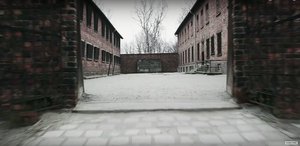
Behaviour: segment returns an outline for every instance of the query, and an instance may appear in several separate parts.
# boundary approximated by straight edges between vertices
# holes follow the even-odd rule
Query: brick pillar
[[[79,91],[80,86],[79,83],[82,78],[80,78],[81,72],[79,71],[83,70],[80,67],[81,63],[78,58],[80,58],[80,47],[79,49],[80,43],[80,33],[78,17],[77,0],[67,0],[66,4],[64,6],[61,10],[61,21],[62,19],[61,28],[61,44],[63,57],[63,70],[62,74],[64,79],[63,80],[62,84],[60,85],[63,93],[64,105],[67,108],[74,107],[78,101],[78,97],[82,91]]]
[[[242,103],[247,101],[246,95],[247,89],[246,83],[247,79],[246,75],[243,73],[245,72],[244,68],[247,64],[248,57],[247,54],[248,51],[246,47],[247,38],[246,37],[246,26],[247,28],[246,21],[245,8],[246,8],[245,4],[241,1],[237,0],[233,0],[232,7],[232,22],[228,22],[232,24],[232,41],[233,39],[232,45],[232,49],[230,53],[232,53],[232,68],[233,74],[232,76],[233,80],[232,95],[236,98],[238,103]]]

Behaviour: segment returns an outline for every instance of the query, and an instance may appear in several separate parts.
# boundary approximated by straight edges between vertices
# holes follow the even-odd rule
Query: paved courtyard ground
[[[72,110],[62,110],[45,113],[39,122],[33,126],[11,129],[4,129],[0,127],[0,146],[103,146],[275,146],[298,145],[300,132],[300,120],[280,120],[272,116],[267,112],[253,105],[242,105],[242,108],[233,102],[232,99],[225,91],[226,75],[213,76],[201,75],[192,75],[176,73],[167,73],[165,74],[132,74],[85,80],[85,89],[87,93],[86,98],[80,100],[76,108]]]
[[[195,112],[164,111],[152,112],[111,113],[93,114],[64,113],[62,119],[50,123],[41,130],[28,139],[22,142],[22,146],[285,146],[285,141],[296,140],[298,139],[291,139],[277,128],[276,126],[266,122],[254,115],[244,110],[226,110],[228,111]]]
[[[125,74],[109,77],[85,80],[85,90],[90,100],[81,100],[74,111],[84,112],[89,111],[104,111],[127,110],[153,110],[162,109],[166,110],[175,109],[184,109],[188,110],[199,109],[211,109],[238,108],[238,106],[233,102],[231,97],[226,92],[226,75],[211,76],[205,75],[196,75],[177,73],[155,73],[151,74]]]

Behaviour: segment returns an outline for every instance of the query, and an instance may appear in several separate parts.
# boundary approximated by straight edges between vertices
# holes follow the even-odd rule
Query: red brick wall
[[[300,53],[299,44],[300,44],[299,35],[300,25],[296,18],[300,19],[300,2],[283,0],[277,1],[270,1],[266,0],[260,1],[247,1],[237,0],[233,2],[233,78],[233,94],[242,102],[248,101],[257,102],[266,107],[270,106],[273,107],[272,111],[277,116],[283,118],[300,118],[300,111],[299,107],[300,103],[299,80]]]
[[[83,18],[80,23],[81,35],[81,40],[94,46],[100,48],[99,55],[99,60],[96,61],[92,60],[88,60],[86,57],[82,58],[83,71],[85,76],[94,75],[104,75],[108,73],[108,72],[112,73],[113,69],[114,71],[113,75],[114,74],[116,74],[120,73],[120,65],[113,62],[111,64],[100,61],[102,60],[102,50],[104,50],[116,56],[120,57],[120,48],[117,47],[112,43],[104,37],[102,36],[101,31],[102,26],[102,21],[104,21],[106,25],[110,26],[110,25],[105,19],[102,13],[98,12],[98,8],[93,7],[92,17],[92,22],[90,27],[87,27],[86,18],[87,17],[86,12],[86,8],[87,4],[93,5],[91,1],[92,0],[84,0]],[[94,31],[94,15],[96,12],[99,16],[98,25],[98,31]]]
[[[79,37],[77,20],[76,1],[69,0],[68,2],[64,1],[32,1],[34,0],[21,1],[1,0],[0,5],[0,61],[1,66],[0,73],[0,106],[2,114],[1,116],[5,116],[14,122],[21,124],[29,124],[38,121],[38,111],[51,108],[72,107],[76,104],[78,98],[83,92],[81,77],[83,75],[79,71],[80,67],[77,60],[79,53],[77,50]]]
[[[137,61],[141,59],[147,59],[160,60],[161,62],[162,68],[162,72],[175,72],[177,71],[178,63],[178,54],[176,53],[163,53],[159,54],[121,54],[121,73],[137,73]]]

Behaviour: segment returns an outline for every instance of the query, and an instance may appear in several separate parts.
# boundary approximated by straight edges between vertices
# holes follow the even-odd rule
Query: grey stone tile
[[[178,127],[177,129],[179,134],[197,134],[198,133],[196,129],[197,128],[189,127]]]
[[[201,134],[200,136],[199,134],[199,139],[201,143],[208,144],[221,144],[223,143],[219,137],[217,135],[213,134]]]
[[[255,127],[256,127],[261,131],[278,131],[276,129],[271,126],[267,124],[256,124]]]
[[[98,124],[91,124],[83,123],[85,124],[80,124],[77,129],[82,130],[93,130],[97,128]]]
[[[85,132],[81,130],[69,130],[65,132],[64,135],[66,137],[79,137]]]
[[[175,138],[171,135],[155,135],[154,138],[154,143],[157,144],[175,144]]]
[[[74,129],[79,126],[76,124],[65,124],[67,125],[60,126],[59,129],[65,130],[69,130]]]
[[[161,129],[155,128],[149,128],[145,130],[146,134],[157,134],[161,133]]]
[[[141,136],[132,136],[132,144],[142,145],[146,145],[144,144],[149,145],[151,144],[151,136],[143,135],[139,135]]]
[[[138,123],[139,122],[139,118],[126,118],[124,121],[124,123]]]
[[[61,145],[64,146],[84,146],[84,145],[87,140],[86,138],[69,138]]]
[[[84,134],[85,137],[100,137],[102,135],[103,131],[101,130],[87,130]]]
[[[175,117],[178,121],[190,121],[191,119],[191,117],[189,116],[179,115]]]
[[[121,136],[123,137],[119,136],[121,137],[114,137],[110,139],[109,144],[110,145],[120,145],[121,146],[130,144],[129,143],[129,137]]]
[[[141,131],[138,129],[129,129],[125,131],[125,135],[136,135]]]
[[[185,136],[181,136],[179,140],[181,142],[179,143],[186,144],[193,144],[194,142],[194,141],[191,137]]]
[[[97,126],[97,129],[106,130],[111,130],[115,128],[117,126],[114,124],[99,124],[101,125]],[[92,128],[91,130],[93,130]],[[95,129],[95,128],[94,127],[94,129]]]
[[[233,126],[219,126],[215,128],[217,128],[217,132],[218,131],[221,133],[229,133],[238,132],[237,128]]]
[[[48,131],[41,137],[45,138],[58,137],[59,137],[66,131],[62,130],[55,130],[53,131]]]
[[[65,139],[63,138],[49,138],[42,140],[39,144],[39,146],[60,146],[63,142]]]
[[[210,120],[209,123],[213,126],[223,126],[228,125],[228,123],[222,120]]]
[[[280,140],[285,141],[283,140],[287,140],[291,139],[287,136],[278,131],[263,131],[261,132],[267,140]]]
[[[257,131],[259,130],[254,127],[254,126],[246,124],[241,124],[243,125],[236,125],[237,129],[242,132],[252,132]]]
[[[221,134],[219,135],[223,142],[228,143],[242,143],[246,141],[241,137],[243,136],[241,136],[237,133],[228,133],[224,134]]]
[[[197,127],[208,127],[211,126],[207,123],[209,122],[198,121],[194,122],[192,122],[191,125]]]
[[[86,146],[105,146],[107,144],[108,140],[107,138],[89,138],[87,141]]]
[[[228,123],[230,123],[232,125],[243,125],[248,123],[241,119],[230,119],[226,121],[228,121]]]
[[[265,140],[265,138],[261,133],[257,132],[244,132],[240,134],[247,140],[250,141],[261,141]]]

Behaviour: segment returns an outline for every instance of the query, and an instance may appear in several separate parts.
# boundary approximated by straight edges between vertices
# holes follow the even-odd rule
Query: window
[[[101,52],[102,63],[103,62],[107,61],[106,60],[106,53],[103,49]]]
[[[199,30],[199,14],[197,14],[196,17],[196,28],[198,32]]]
[[[209,19],[209,4],[207,3],[205,7],[206,11],[206,22],[208,25]]]
[[[102,37],[105,37],[105,24],[103,20],[101,22],[101,31]]]
[[[81,41],[81,57],[85,58],[83,57],[85,57],[85,53],[86,49],[85,46],[86,48],[86,43],[83,41]]]
[[[209,40],[210,39],[207,39],[206,42],[206,58],[209,59],[210,57],[210,52],[209,45],[210,47]]]
[[[214,36],[212,36],[211,39],[211,55],[215,55],[215,47],[214,40]]]
[[[109,31],[110,31],[108,27],[106,25],[106,40],[110,39],[109,38]]]
[[[205,27],[204,26],[204,22],[203,9],[201,9],[200,14],[201,14],[200,17],[201,28]]]
[[[220,0],[216,0],[216,13],[218,17],[221,12],[220,9]]]
[[[190,57],[190,47],[188,50],[188,63],[189,63],[191,58]]]
[[[112,29],[110,32],[110,43],[112,43],[112,39],[113,35]]]
[[[99,59],[99,48],[95,47],[94,48],[94,61],[98,61]]]
[[[191,51],[192,55],[191,53],[191,59],[192,57],[191,61],[194,62],[194,48],[193,45]]]
[[[87,54],[86,52],[87,58],[88,60],[92,60],[93,58],[93,46],[89,44],[87,44]]]
[[[91,25],[92,9],[92,8],[88,3],[86,6],[86,13],[87,17],[86,15],[87,26],[90,27]]]
[[[98,16],[95,12],[94,15],[94,31],[98,32]]]
[[[217,54],[218,56],[222,56],[222,33],[220,32],[218,33],[217,34]]]
[[[201,44],[197,43],[197,59],[199,62],[200,58],[200,45]]]
[[[187,63],[187,50],[185,50],[185,63]]]
[[[201,43],[201,61],[205,61],[204,60],[205,56],[204,58],[204,52],[205,48],[204,39]],[[204,62],[202,62],[202,63],[203,63]]]

